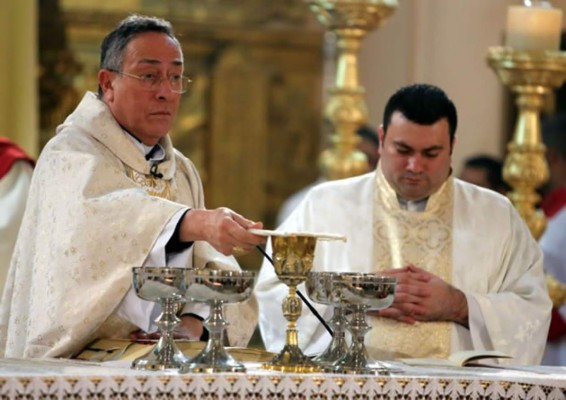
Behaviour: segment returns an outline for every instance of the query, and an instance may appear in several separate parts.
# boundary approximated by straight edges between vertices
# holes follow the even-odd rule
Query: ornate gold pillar
[[[327,179],[338,179],[361,174],[368,171],[366,156],[355,148],[359,139],[356,135],[357,128],[367,121],[367,109],[364,97],[365,89],[359,84],[358,73],[358,55],[362,40],[367,33],[381,26],[397,7],[397,0],[306,0],[319,21],[327,30],[336,34],[338,55],[335,86],[329,90],[329,99],[325,107],[325,117],[332,123],[333,131],[331,138],[332,146],[321,154],[320,161],[321,172]]]
[[[545,97],[549,95],[552,89],[557,88],[566,80],[566,53],[555,51],[527,51],[515,50],[509,47],[491,47],[488,52],[487,60],[489,64],[496,72],[501,81],[515,94],[519,114],[516,123],[513,140],[508,144],[508,154],[505,161],[503,174],[506,181],[511,185],[512,189],[508,196],[516,207],[535,238],[540,238],[546,226],[546,221],[542,212],[534,208],[540,200],[540,196],[536,193],[536,189],[547,181],[549,172],[545,157],[545,147],[541,139],[541,132],[539,116],[544,104]]]
[[[38,3],[34,0],[2,0],[2,8],[0,12],[0,47],[3,61],[0,65],[0,104],[0,135],[8,137],[20,145],[32,156],[37,156],[39,132],[38,127],[37,84],[37,20],[36,15]]]

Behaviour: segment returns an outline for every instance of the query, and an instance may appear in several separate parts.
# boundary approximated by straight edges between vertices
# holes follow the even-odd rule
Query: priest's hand
[[[237,251],[239,253],[251,251],[255,246],[265,243],[266,239],[262,237],[249,233],[248,229],[252,228],[261,229],[264,225],[260,222],[254,222],[245,218],[233,211],[227,208],[219,208],[212,210],[193,209],[186,213],[181,223],[180,236],[180,240],[184,242],[189,242],[197,240],[204,240],[211,244],[216,250],[225,255],[230,255]]]
[[[204,328],[201,321],[198,319],[189,315],[184,315],[180,318],[181,322],[175,328],[173,335],[174,339],[178,339],[194,341],[199,341],[204,331]],[[147,333],[141,330],[130,333],[129,339],[133,341],[138,340],[138,341],[149,340],[157,340],[161,336],[159,332]]]
[[[448,321],[455,322],[468,327],[468,312],[467,299],[463,293],[435,275],[415,266],[410,265],[403,268],[381,271],[384,275],[397,277],[397,285],[394,303],[390,307],[373,313],[380,316],[411,324],[420,321]]]

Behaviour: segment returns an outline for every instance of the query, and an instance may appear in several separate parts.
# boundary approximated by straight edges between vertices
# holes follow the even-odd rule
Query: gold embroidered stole
[[[391,268],[401,268],[411,263],[436,275],[447,282],[451,283],[452,263],[453,178],[449,178],[436,194],[430,195],[424,212],[414,212],[401,209],[395,191],[389,186],[379,165],[376,172],[373,219],[373,263],[378,271]],[[369,348],[373,348],[372,355],[385,359],[419,357],[446,357],[450,354],[451,342],[451,324],[447,322],[418,322],[412,325],[381,317],[371,317],[372,328],[366,339]]]
[[[139,172],[126,165],[125,165],[127,176],[134,181],[136,185],[141,186],[149,195],[166,199],[173,200],[172,196],[171,185],[169,180],[156,178],[150,175],[147,175]]]

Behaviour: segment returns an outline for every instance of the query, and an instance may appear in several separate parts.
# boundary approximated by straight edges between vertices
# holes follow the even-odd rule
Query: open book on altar
[[[447,359],[433,358],[409,358],[399,359],[399,361],[412,366],[453,366],[457,367],[472,366],[495,366],[492,364],[485,364],[481,362],[483,360],[508,359],[513,357],[496,350],[471,350],[467,351],[462,351],[451,354]]]

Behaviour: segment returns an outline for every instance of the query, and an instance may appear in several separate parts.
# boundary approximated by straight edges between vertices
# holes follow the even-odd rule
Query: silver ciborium
[[[330,303],[336,306],[346,307],[353,312],[348,325],[352,338],[352,342],[346,355],[336,362],[332,368],[334,372],[361,374],[389,374],[389,369],[370,358],[364,343],[365,335],[371,328],[366,319],[366,311],[384,309],[393,304],[397,280],[393,277],[389,277],[372,274],[355,273],[333,274],[334,287],[330,297]]]
[[[325,367],[328,367],[337,361],[345,355],[348,349],[348,345],[346,341],[345,332],[347,323],[343,305],[334,305],[332,318],[327,322],[332,330],[332,340],[324,351],[312,360]],[[306,281],[306,288],[308,296],[315,302],[323,305],[332,306],[331,298],[334,288],[334,277],[338,272],[315,271],[317,272],[310,272]]]
[[[144,355],[134,360],[132,364],[132,369],[149,370],[177,369],[188,362],[188,358],[180,350],[176,345],[173,338],[173,331],[180,321],[175,312],[181,304],[185,302],[186,282],[185,276],[188,270],[183,268],[155,267],[133,267],[133,286],[137,296],[144,300],[158,302],[161,306],[161,313],[155,322],[159,329],[161,335],[159,341]]]
[[[229,324],[223,317],[223,304],[243,302],[251,296],[256,280],[256,273],[252,271],[232,271],[208,269],[203,270],[192,270],[187,276],[187,290],[186,295],[187,301],[205,303],[210,306],[210,315],[204,322],[204,326],[209,330],[209,339],[202,351],[191,359],[189,363],[184,365],[180,370],[181,373],[192,372],[205,372],[209,373],[220,372],[245,372],[246,368],[242,363],[234,359],[224,348],[224,335],[225,329]]]

